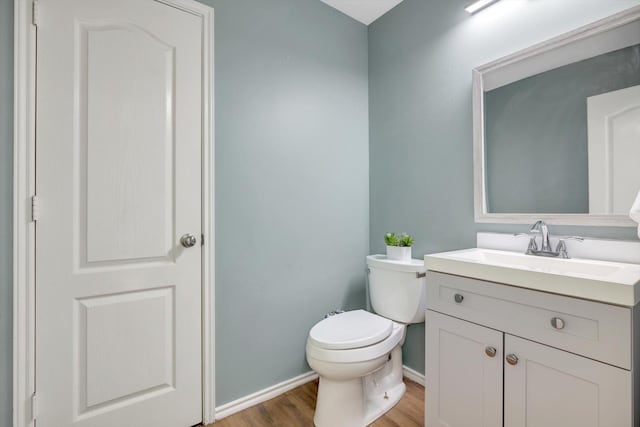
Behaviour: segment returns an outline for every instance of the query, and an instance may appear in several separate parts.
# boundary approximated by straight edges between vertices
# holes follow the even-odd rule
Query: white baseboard
[[[215,419],[219,420],[250,407],[271,399],[276,397],[292,389],[300,386],[318,378],[318,374],[312,371],[306,373],[274,385],[220,406],[215,409]]]
[[[410,380],[415,382],[423,386],[425,386],[426,382],[425,379],[425,375],[422,374],[404,365],[403,366],[403,376]]]
[[[318,378],[318,374],[312,371],[306,373],[282,382],[220,406],[215,409],[215,419],[220,420],[245,409],[276,397],[290,390],[314,380]],[[423,386],[425,385],[425,376],[422,374],[408,367],[403,365],[403,376]]]

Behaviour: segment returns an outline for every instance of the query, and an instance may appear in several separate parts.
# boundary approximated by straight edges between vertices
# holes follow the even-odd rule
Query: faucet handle
[[[565,236],[558,238],[561,240],[575,240],[581,242],[585,241],[584,240],[584,238],[579,236]]]
[[[537,244],[536,241],[536,236],[532,234],[528,233],[514,233],[513,236],[518,238],[523,237],[527,237],[530,239],[526,253],[528,254],[532,254],[533,252],[538,250]]]
[[[545,229],[547,226],[548,225],[544,222],[545,221],[539,220],[531,226],[530,231],[531,232],[537,233],[541,233],[544,226]]]
[[[568,259],[570,258],[567,252],[566,245],[566,240],[575,240],[579,242],[583,242],[584,238],[577,236],[566,236],[559,238],[559,239],[555,252],[557,252],[561,258]]]

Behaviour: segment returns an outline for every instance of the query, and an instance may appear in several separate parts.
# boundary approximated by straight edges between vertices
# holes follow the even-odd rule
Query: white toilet
[[[306,347],[307,360],[311,368],[319,374],[320,379],[314,420],[316,427],[360,427],[370,424],[394,406],[401,398],[405,391],[402,369],[402,350],[407,324],[425,322],[425,291],[426,283],[424,261],[414,259],[409,262],[391,261],[383,255],[372,255],[367,257],[369,272],[369,291],[371,303],[375,314],[362,310],[350,311],[329,317],[319,322],[310,330]]]

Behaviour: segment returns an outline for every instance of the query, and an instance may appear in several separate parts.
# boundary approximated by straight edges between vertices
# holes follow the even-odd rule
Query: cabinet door
[[[426,377],[428,382],[426,390],[426,427],[502,427],[503,359],[503,336],[501,332],[431,311],[427,311],[426,322]]]
[[[572,427],[630,427],[632,422],[631,397],[631,372],[553,348],[509,335],[505,335],[505,346],[506,360],[504,369],[505,381],[504,397],[505,415],[505,427],[547,427],[551,426]]]

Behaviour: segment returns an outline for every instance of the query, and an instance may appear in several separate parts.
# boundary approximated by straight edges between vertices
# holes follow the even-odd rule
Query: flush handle
[[[495,347],[488,346],[485,348],[485,352],[488,357],[492,358],[496,356],[497,351]]]
[[[560,330],[564,328],[565,327],[565,323],[564,320],[558,317],[553,317],[550,322],[553,328]]]
[[[454,297],[455,302],[458,303],[462,303],[463,299],[464,301],[464,296],[460,294],[455,294]]]

